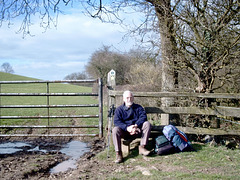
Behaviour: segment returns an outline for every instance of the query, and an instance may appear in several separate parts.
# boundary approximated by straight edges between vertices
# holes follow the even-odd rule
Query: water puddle
[[[89,152],[91,148],[86,145],[88,144],[80,141],[72,141],[68,143],[59,151],[64,154],[70,158],[66,161],[64,161],[59,164],[51,169],[50,172],[51,173],[55,173],[64,172],[68,170],[69,169],[73,169],[77,167],[76,161],[86,152]],[[33,146],[32,144],[23,142],[8,142],[6,143],[0,144],[0,155],[9,154],[13,154],[22,151],[26,150],[27,151],[40,151],[44,153],[51,151],[57,151],[54,149],[50,149],[52,150],[47,149],[39,148],[39,146]]]
[[[28,149],[31,148],[31,145],[27,143],[19,142],[10,142],[6,143],[0,144],[0,154],[11,154],[21,151],[23,151],[23,149],[28,148]]]
[[[60,151],[70,157],[70,159],[66,161],[64,161],[53,168],[52,168],[50,172],[53,173],[65,172],[66,171],[69,169],[73,169],[77,167],[76,161],[86,152],[90,151],[90,148],[86,145],[88,144],[78,141],[72,141],[70,142]]]

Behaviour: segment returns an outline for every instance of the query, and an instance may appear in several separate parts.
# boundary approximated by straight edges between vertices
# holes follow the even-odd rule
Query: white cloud
[[[71,68],[84,66],[85,63],[83,62],[76,62],[72,61],[74,62],[67,62],[63,63],[65,62],[57,64],[56,65],[56,66],[61,67],[67,68],[71,67]]]
[[[122,37],[124,34],[119,31],[123,31],[120,26],[112,24],[103,23],[99,20],[84,16],[83,14],[76,14],[60,15],[59,18],[57,28],[50,29],[43,33],[43,29],[39,28],[39,22],[32,26],[32,33],[36,36],[30,37],[22,38],[22,34],[15,34],[19,27],[19,22],[17,22],[10,29],[3,25],[0,29],[0,65],[5,62],[9,62],[12,66],[16,74],[33,77],[46,80],[62,79],[70,73],[83,71],[92,53],[104,45],[113,46],[122,51],[128,50],[132,46],[132,42],[122,42]]]

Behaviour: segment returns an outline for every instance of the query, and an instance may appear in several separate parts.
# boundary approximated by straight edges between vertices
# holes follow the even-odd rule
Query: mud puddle
[[[74,169],[77,167],[76,163],[79,158],[85,153],[90,151],[90,147],[88,147],[87,143],[86,143],[79,141],[72,141],[62,146],[64,147],[60,148],[57,145],[55,150],[53,145],[50,149],[49,146],[43,146],[41,145],[37,146],[30,143],[24,142],[8,142],[0,144],[0,156],[7,155],[9,155],[21,152],[40,152],[44,153],[53,152],[60,152],[68,157],[68,160],[62,162],[51,169],[50,168],[50,173],[55,173],[64,172],[68,170],[69,169]]]
[[[30,149],[32,145],[27,143],[21,142],[8,142],[6,143],[0,144],[0,153],[1,155],[6,154],[13,154],[18,152],[23,151],[26,149]]]
[[[65,154],[70,157],[69,160],[65,161],[64,161],[56,166],[50,170],[51,173],[55,173],[64,172],[68,170],[69,169],[75,169],[77,166],[76,162],[83,154],[90,151],[90,147],[87,146],[87,144],[80,141],[72,141],[68,143],[64,148],[59,151],[64,154]]]

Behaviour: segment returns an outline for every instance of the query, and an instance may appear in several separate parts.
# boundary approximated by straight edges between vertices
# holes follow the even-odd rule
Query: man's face
[[[134,98],[132,94],[133,93],[128,92],[124,94],[123,99],[123,100],[125,104],[125,106],[129,107],[133,104]]]

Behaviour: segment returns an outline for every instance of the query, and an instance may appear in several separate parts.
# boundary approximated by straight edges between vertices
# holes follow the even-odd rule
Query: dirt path
[[[85,165],[91,163],[90,159],[95,156],[98,152],[102,151],[105,147],[104,140],[99,140],[99,138],[76,138],[74,139],[66,137],[64,138],[34,138],[17,137],[13,138],[0,138],[0,143],[9,142],[23,142],[31,144],[32,148],[38,147],[39,149],[43,149],[48,152],[34,151],[28,151],[29,147],[30,146],[22,147],[22,151],[12,154],[0,155],[0,180],[13,179],[54,179],[58,178],[63,179],[68,179],[67,177],[71,175],[73,179],[73,174],[76,174],[74,179],[79,179],[78,174],[73,172],[79,172],[82,167],[77,167],[77,169],[70,170],[66,172],[54,174],[50,173],[50,170],[58,164],[70,158],[60,152],[61,148],[65,145],[72,140],[77,140],[87,142],[90,148],[90,152],[84,154],[79,160],[78,164],[83,164]],[[84,130],[76,129],[69,129],[64,133],[71,134],[79,134],[84,133]],[[57,129],[52,129],[51,133],[55,134],[59,133]],[[78,125],[77,121],[73,118],[72,123],[74,125]],[[38,133],[38,130],[32,130],[31,133]],[[44,133],[48,133],[47,131]]]
[[[19,139],[11,139],[12,142],[18,141],[22,141],[30,143],[34,146],[44,147],[44,149],[55,149],[55,151],[44,152],[40,152],[32,151],[29,152],[27,147],[20,152],[9,155],[8,154],[4,155],[0,155],[0,180],[5,179],[3,180],[10,179],[56,179],[57,177],[63,179],[71,174],[75,174],[74,171],[78,172],[78,168],[73,170],[69,170],[69,172],[54,174],[49,173],[51,168],[52,168],[61,162],[68,159],[68,157],[60,152],[61,147],[71,139],[61,139],[52,141],[52,140],[43,141],[42,139],[34,139],[29,140],[23,139],[17,138]],[[89,163],[91,158],[95,156],[96,154],[104,149],[104,141],[96,139],[91,139],[89,144],[91,148],[90,152],[84,154],[79,161],[83,161],[85,165]],[[1,139],[1,143],[10,141],[10,139]],[[80,177],[76,173],[76,178]]]

